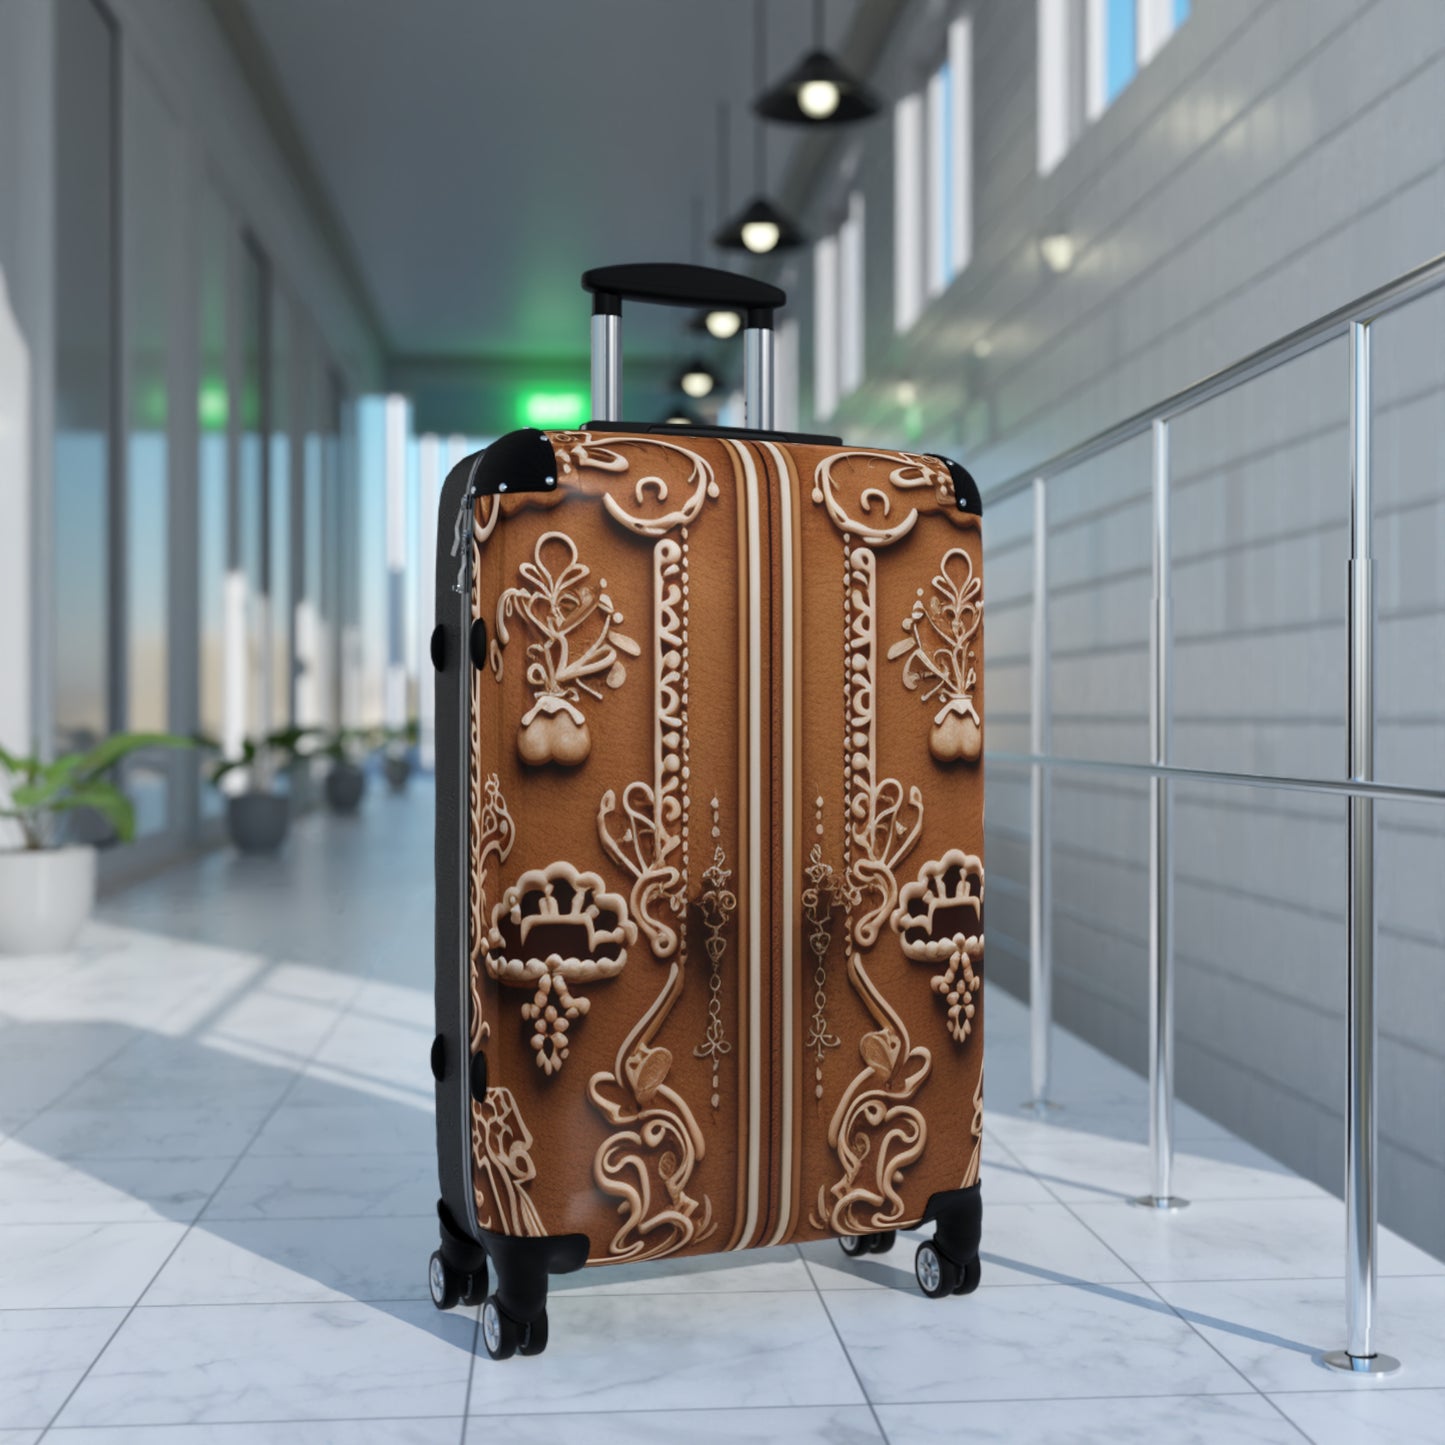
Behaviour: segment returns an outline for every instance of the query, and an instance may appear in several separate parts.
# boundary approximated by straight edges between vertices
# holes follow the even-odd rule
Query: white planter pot
[[[0,954],[47,954],[67,951],[92,911],[95,896],[96,858],[94,847],[80,845],[44,850],[0,850]]]

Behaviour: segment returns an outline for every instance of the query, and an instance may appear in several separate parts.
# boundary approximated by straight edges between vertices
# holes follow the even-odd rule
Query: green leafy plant
[[[359,756],[365,756],[378,746],[376,729],[369,727],[345,727],[325,733],[325,741],[319,749],[320,753],[335,763],[351,763]]]
[[[210,781],[215,784],[237,769],[245,769],[254,789],[267,791],[275,774],[289,764],[310,757],[318,748],[304,746],[321,733],[321,729],[291,725],[257,738],[243,739],[240,753],[232,757],[219,757],[210,770]],[[196,740],[208,749],[220,753],[222,747],[215,739],[201,737]]]
[[[0,747],[0,765],[6,772],[8,801],[0,806],[0,816],[18,822],[26,850],[39,850],[53,846],[57,816],[62,813],[82,808],[92,809],[107,820],[121,841],[128,841],[135,835],[134,807],[110,773],[125,756],[143,749],[191,747],[194,740],[165,733],[119,733],[85,751],[71,752],[46,763],[37,755],[19,756]]]
[[[405,725],[398,727],[386,727],[380,730],[380,743],[390,755],[402,754],[416,745],[419,739],[419,721],[413,717]]]

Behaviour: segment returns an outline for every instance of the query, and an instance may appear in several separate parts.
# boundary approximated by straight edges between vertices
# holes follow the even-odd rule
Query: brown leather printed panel
[[[737,450],[721,442],[557,434],[558,492],[478,501],[472,612],[491,628],[489,669],[474,676],[472,769],[473,945],[473,1046],[488,1053],[488,1094],[473,1106],[477,1207],[484,1226],[523,1234],[587,1233],[596,1259],[638,1259],[731,1242],[746,1192],[749,1080],[740,1074],[748,1001],[738,964],[739,940],[747,935],[747,729],[744,714],[747,490],[735,476]]]
[[[800,950],[808,970],[797,1144],[797,1208],[780,1238],[893,1229],[918,1221],[931,1194],[976,1182],[981,1123],[983,895],[982,658],[982,557],[978,517],[959,512],[947,468],[933,458],[867,451],[798,447],[776,456],[799,497],[796,770],[803,873]]]
[[[473,612],[491,628],[490,667],[473,675],[470,815],[473,1048],[487,1053],[489,1089],[472,1108],[477,1210],[483,1226],[523,1234],[587,1233],[597,1263],[893,1227],[918,1219],[930,1193],[973,1181],[979,1132],[982,915],[981,604],[978,520],[957,513],[946,468],[928,458],[717,440],[556,433],[557,493],[481,499],[475,517]]]

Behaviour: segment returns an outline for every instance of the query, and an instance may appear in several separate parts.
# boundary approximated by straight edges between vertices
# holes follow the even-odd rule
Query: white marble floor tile
[[[1359,1379],[1320,1364],[1322,1354],[1345,1344],[1344,1289],[1341,1279],[1170,1283],[1157,1286],[1157,1291],[1263,1392],[1285,1391],[1369,1393],[1404,1388],[1445,1389],[1445,1276],[1382,1278],[1378,1288],[1375,1337],[1377,1348],[1400,1358],[1405,1368],[1394,1375],[1377,1379]]]
[[[1299,1426],[1315,1445],[1445,1445],[1445,1389],[1398,1388],[1387,1391],[1354,1392],[1284,1393],[1269,1396],[1275,1406]]]
[[[425,1295],[425,1267],[438,1238],[435,1217],[406,1216],[348,1219],[212,1220],[190,1232],[143,1297],[144,1306],[180,1304],[245,1304],[345,1300],[415,1300]]]
[[[336,1154],[436,1155],[437,1139],[434,1113],[408,1104],[379,1100],[367,1095],[365,1102],[333,1105],[303,1105],[288,1100],[270,1116],[246,1152],[252,1156],[311,1157]]]
[[[901,1404],[1120,1395],[1237,1393],[1242,1379],[1203,1339],[1142,1285],[1048,1286],[980,1290],[972,1296],[931,1301],[917,1292],[844,1290],[823,1292],[827,1307],[872,1402]]]
[[[0,1226],[0,1310],[122,1306],[134,1304],[181,1237],[186,1225],[166,1222],[67,1224],[14,1224]]]
[[[33,1117],[18,1132],[15,1140],[26,1147],[58,1159],[102,1159],[111,1158],[157,1160],[234,1159],[252,1139],[268,1112],[265,1108],[225,1109],[169,1108],[127,1111],[105,1108],[77,1109],[53,1107]]]
[[[1151,1180],[1151,1155],[1146,1143],[1115,1140],[1071,1129],[1065,1124],[1022,1120],[1005,1127],[1005,1145],[1017,1161],[1041,1181],[1057,1198],[1071,1202],[1126,1200],[1148,1191]],[[1190,1201],[1281,1198],[1325,1198],[1325,1192],[1240,1140],[1223,1139],[1180,1146],[1175,1153],[1175,1190]]]
[[[81,1162],[56,1160],[22,1146],[0,1159],[0,1224],[119,1222],[163,1219],[186,1222],[195,1218],[230,1166],[226,1159],[105,1159]]]
[[[891,1445],[1013,1445],[1195,1445],[1307,1445],[1299,1431],[1261,1396],[1253,1393],[1237,1395],[1203,1395],[1142,1398],[1085,1399],[878,1406],[878,1416]]]
[[[202,1220],[304,1217],[352,1217],[413,1214],[435,1217],[437,1178],[434,1158],[415,1154],[396,1156],[361,1154],[310,1157],[244,1157],[202,1214]]]
[[[983,1246],[983,1287],[1081,1281],[1093,1283],[1137,1282],[1137,1275],[1061,1203],[996,1205],[990,1201],[985,1204]],[[822,1241],[801,1246],[811,1271],[821,1290],[891,1288],[915,1293],[917,1289],[913,1270],[916,1247],[933,1232],[931,1228],[899,1234],[890,1253],[853,1260],[845,1257],[836,1241]]]
[[[475,1332],[475,1311],[437,1312],[429,1301],[381,1306],[353,1303],[147,1308],[135,1309],[62,1411],[59,1425],[151,1425],[312,1419],[455,1416],[462,1414]]]
[[[293,1081],[303,1060],[257,1060],[187,1038],[175,1039],[154,1036],[140,1039],[64,1093],[62,1106],[67,1109],[172,1110],[180,1106],[193,1109],[267,1108],[276,1104]]]
[[[0,1311],[0,1428],[45,1427],[125,1316],[123,1309],[43,1309],[37,1310]]]
[[[554,1278],[550,1286],[554,1294],[585,1295],[626,1293],[703,1295],[723,1292],[793,1290],[812,1290],[814,1286],[796,1246],[787,1246],[593,1268]]]
[[[1117,1202],[1071,1205],[1078,1216],[1147,1281],[1295,1278],[1323,1278],[1344,1273],[1344,1203],[1328,1198],[1199,1201],[1178,1212],[1163,1214]],[[1381,1274],[1445,1274],[1445,1264],[1383,1229],[1380,1233],[1379,1267]]]
[[[152,1425],[134,1426],[56,1427],[47,1438],[59,1445],[459,1445],[463,1418],[439,1416],[430,1418],[372,1420],[347,1418],[337,1420],[210,1424],[169,1424],[160,1429]],[[9,1445],[1,1435],[0,1445]]]
[[[473,1377],[469,1415],[491,1415],[623,1410],[645,1402],[651,1410],[864,1403],[858,1383],[817,1294],[808,1290],[767,1293],[709,1294],[702,1304],[687,1296],[630,1294],[556,1295],[549,1304],[550,1340],[545,1354],[525,1361],[526,1370],[480,1356]]]
[[[684,1440],[700,1445],[821,1445],[883,1445],[884,1439],[868,1406],[632,1411],[569,1414],[562,1416],[540,1414],[474,1415],[468,1421],[465,1445],[555,1445],[559,1439],[587,1445],[675,1445]]]

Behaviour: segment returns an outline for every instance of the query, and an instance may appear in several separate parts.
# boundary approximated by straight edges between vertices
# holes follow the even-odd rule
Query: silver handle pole
[[[744,425],[751,429],[768,431],[774,428],[774,334],[771,327],[748,327],[744,332]]]
[[[1024,1106],[1042,1117],[1054,1106],[1049,1099],[1051,1062],[1052,995],[1050,772],[1043,764],[1035,762],[1030,771],[1030,880],[1029,903],[1030,961],[1030,1075],[1031,1097]],[[1051,743],[1049,669],[1047,492],[1045,478],[1038,477],[1033,481],[1034,533],[1032,597],[1030,700],[1031,751],[1036,758],[1047,755]]]
[[[1172,796],[1168,778],[1156,776],[1149,779],[1149,962],[1150,984],[1149,1035],[1149,1131],[1151,1154],[1151,1192],[1133,1202],[1160,1210],[1178,1210],[1189,1202],[1173,1193],[1174,1049],[1175,1042],[1172,835]],[[1160,418],[1152,426],[1152,560],[1153,582],[1150,661],[1151,685],[1150,726],[1151,761],[1158,768],[1171,762],[1172,664],[1170,471],[1168,423]]]
[[[591,320],[591,378],[592,416],[594,420],[613,421],[621,418],[621,360],[620,315],[594,313]]]
[[[1358,1374],[1386,1375],[1400,1368],[1398,1361],[1375,1350],[1373,1340],[1377,1236],[1374,982],[1374,798],[1355,795],[1348,800],[1348,939],[1346,1158],[1346,1349],[1326,1355],[1328,1364]],[[1355,322],[1350,326],[1352,546],[1349,567],[1349,634],[1348,749],[1351,781],[1372,781],[1374,772],[1374,726],[1371,426],[1371,337],[1368,323]]]

